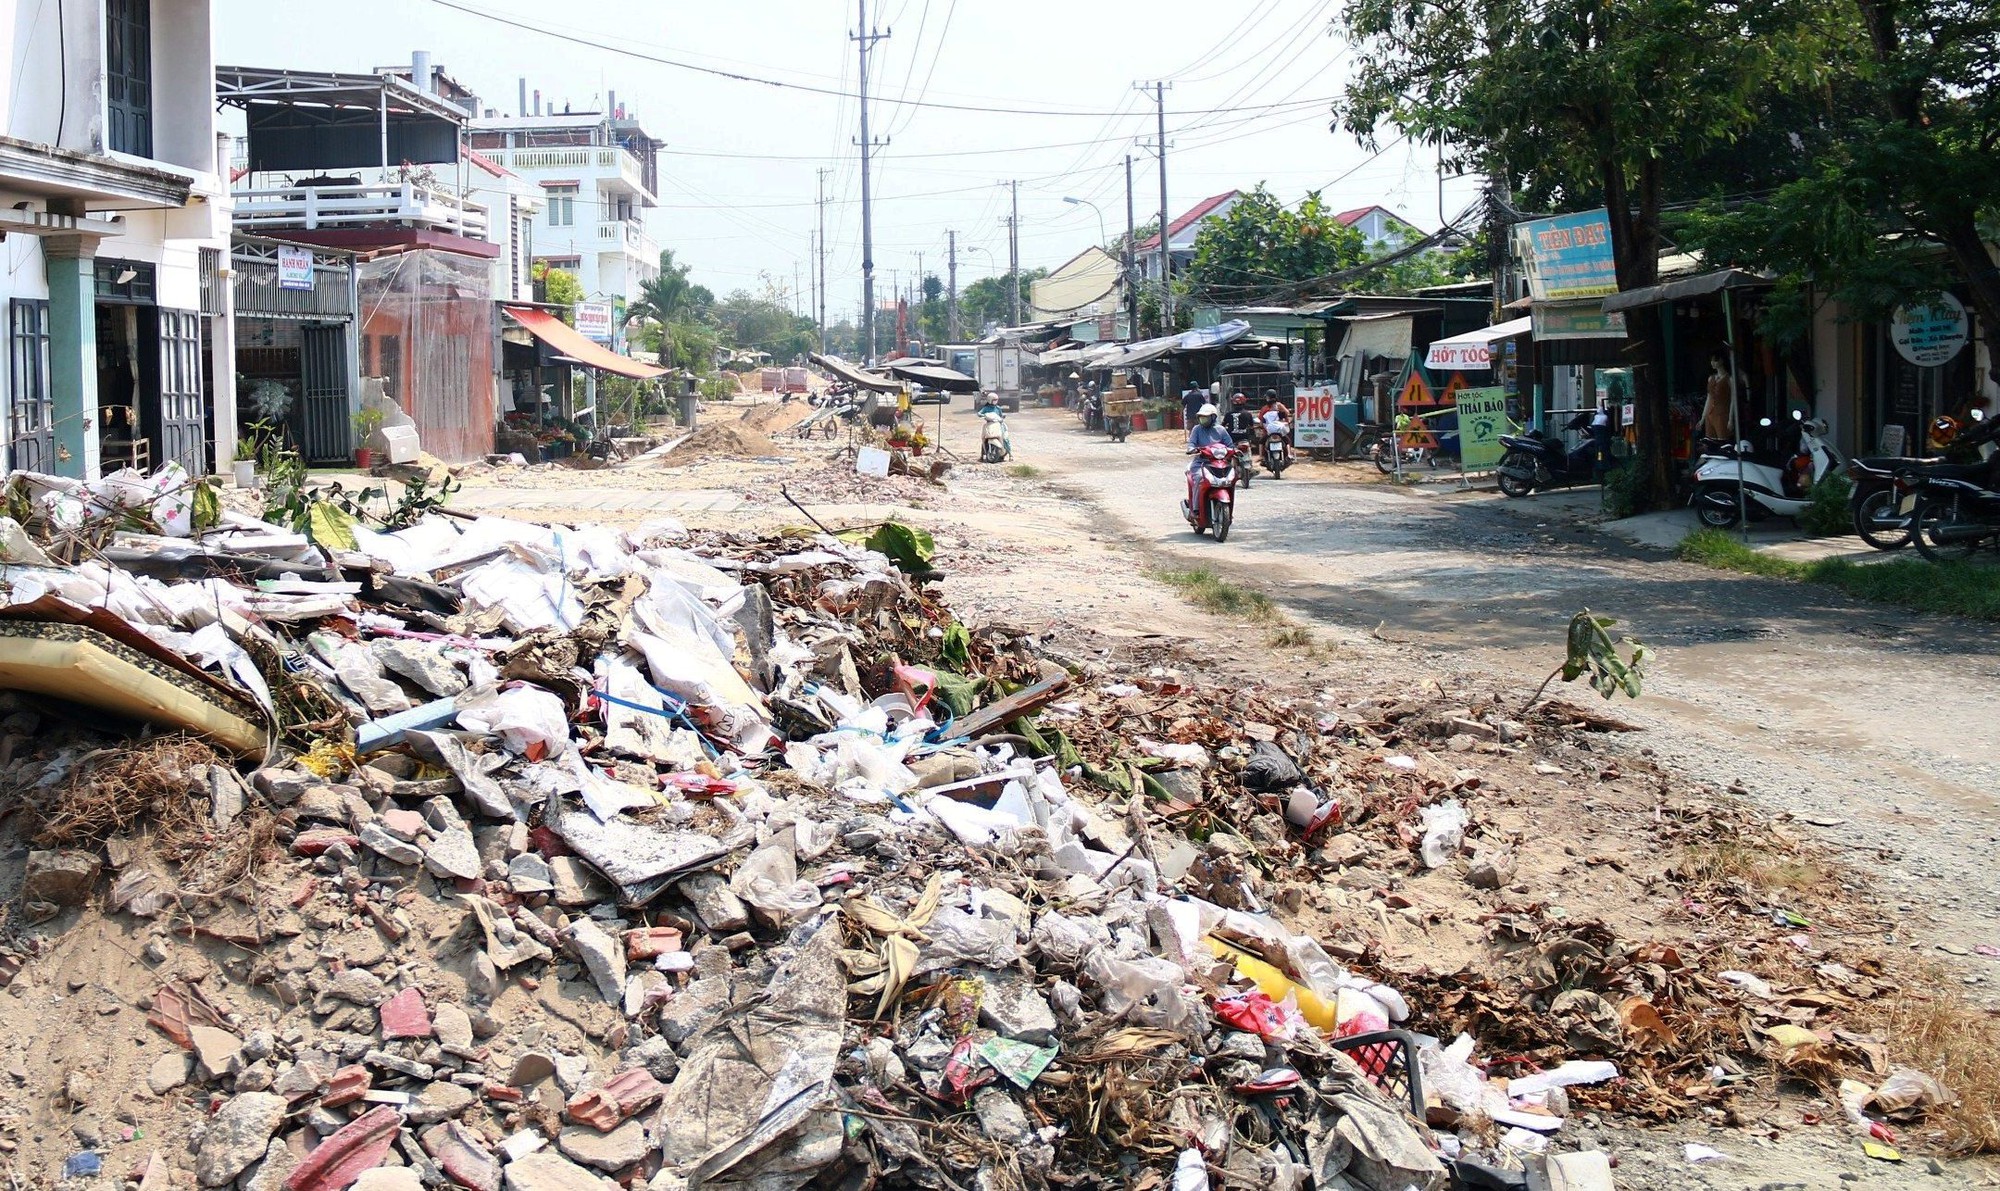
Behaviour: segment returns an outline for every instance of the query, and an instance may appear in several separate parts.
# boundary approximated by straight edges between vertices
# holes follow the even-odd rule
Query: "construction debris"
[[[64,565],[75,530],[41,539],[42,561],[12,566],[0,624],[71,627],[110,608],[184,695],[197,679],[261,724],[259,749],[177,703],[133,718],[193,734],[117,736],[55,701],[6,695],[5,715],[38,717],[0,763],[36,839],[22,896],[42,919],[72,913],[109,879],[111,913],[137,920],[158,983],[145,1008],[162,1050],[143,1067],[146,1091],[179,1106],[193,1145],[157,1156],[203,1186],[319,1191],[402,1185],[539,1188],[845,1185],[948,1187],[1262,1185],[1395,1191],[1609,1177],[1601,1156],[1560,1162],[1565,1121],[1584,1105],[1663,1117],[1728,1098],[1751,1054],[1822,1081],[1873,1068],[1854,1116],[1913,1120],[1951,1093],[1838,1030],[1799,1028],[1827,1006],[1549,912],[1509,901],[1513,855],[1480,833],[1479,776],[1427,751],[1447,734],[1502,748],[1496,710],[1462,708],[1428,726],[1412,709],[1375,703],[1332,716],[1259,698],[1196,700],[1173,673],[1104,675],[1007,628],[967,625],[887,556],[831,537],[767,539],[433,516],[332,549],[227,524],[188,545],[325,574],[309,588],[262,579],[158,579],[97,560]],[[1387,964],[1375,941],[1383,874],[1460,866],[1493,901],[1487,928],[1517,943],[1518,972],[1445,974]],[[1348,911],[1314,933],[1298,911],[1329,888]],[[85,687],[66,697],[129,715]],[[220,970],[193,943],[227,944]]]

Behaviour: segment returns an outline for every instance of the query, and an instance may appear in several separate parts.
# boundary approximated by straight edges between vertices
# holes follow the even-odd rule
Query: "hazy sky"
[[[944,275],[946,229],[958,229],[960,284],[1007,268],[1005,179],[1018,179],[1022,266],[1054,267],[1098,239],[1098,216],[1065,195],[1097,202],[1111,236],[1125,226],[1124,157],[1133,156],[1136,217],[1143,224],[1160,207],[1157,162],[1136,140],[1154,135],[1154,104],[1133,82],[1167,79],[1168,205],[1176,216],[1204,196],[1263,183],[1287,202],[1317,188],[1336,209],[1379,203],[1428,230],[1440,224],[1434,150],[1397,144],[1374,157],[1346,134],[1329,132],[1327,106],[1346,76],[1350,53],[1334,27],[1343,0],[870,0],[869,23],[894,32],[870,57],[871,133],[892,142],[874,158],[874,237],[879,293],[918,268]],[[859,309],[861,224],[854,0],[571,0],[560,4],[519,0],[215,0],[218,63],[362,72],[423,50],[500,112],[513,113],[520,76],[558,106],[595,109],[608,89],[666,145],[661,162],[661,206],[649,214],[650,230],[718,294],[771,281],[791,293],[795,266],[804,286],[817,168],[827,168],[828,314],[835,319]],[[1478,179],[1446,179],[1442,205],[1449,218],[1475,197]],[[648,59],[669,59],[796,86],[784,88],[707,75]]]

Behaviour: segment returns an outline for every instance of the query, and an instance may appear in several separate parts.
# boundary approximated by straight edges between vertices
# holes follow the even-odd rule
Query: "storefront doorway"
[[[208,474],[208,457],[201,315],[197,312],[162,308],[156,304],[156,266],[143,262],[103,259],[95,261],[96,285],[95,319],[99,418],[99,464],[105,472],[128,466],[145,471],[175,461],[192,475]]]

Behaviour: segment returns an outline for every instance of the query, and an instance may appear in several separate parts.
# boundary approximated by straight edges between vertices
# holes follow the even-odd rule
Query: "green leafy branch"
[[[1549,685],[1558,677],[1568,683],[1588,674],[1592,687],[1608,701],[1621,691],[1631,698],[1639,698],[1646,664],[1654,652],[1642,642],[1630,636],[1621,636],[1615,643],[1607,630],[1618,622],[1610,617],[1597,616],[1586,609],[1573,616],[1567,631],[1567,655],[1563,663],[1549,674],[1522,708],[1523,715],[1538,702]],[[1627,647],[1628,655],[1620,657],[1619,646]]]

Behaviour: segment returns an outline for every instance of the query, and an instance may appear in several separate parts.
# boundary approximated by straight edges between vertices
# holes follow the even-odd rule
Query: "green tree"
[[[1418,7],[1399,0],[1348,0],[1344,19],[1359,62],[1338,112],[1339,124],[1369,144],[1386,124],[1419,143],[1442,144],[1450,163],[1485,174],[1532,206],[1558,210],[1607,208],[1620,289],[1654,285],[1663,241],[1662,209],[1670,176],[1696,174],[1701,163],[1754,131],[1768,95],[1805,93],[1822,80],[1829,0],[1443,0]],[[1671,498],[1669,395],[1664,388],[1664,339],[1659,309],[1629,311],[1626,326],[1637,360],[1635,391],[1642,456],[1637,493],[1643,505],[1660,505]]]
[[[810,319],[794,314],[787,304],[743,290],[733,292],[714,306],[713,317],[724,343],[732,347],[767,352],[776,362],[786,363],[818,348],[817,325]]]
[[[1011,272],[994,277],[981,278],[967,285],[961,292],[959,302],[961,327],[973,338],[979,337],[989,325],[1011,325]],[[1020,272],[1020,285],[1023,313],[1025,318],[1033,282],[1048,276],[1048,269],[1037,267]]]
[[[641,283],[639,297],[631,304],[630,313],[634,318],[665,324],[690,315],[694,287],[689,280],[690,265],[676,263],[674,253],[670,248],[660,251],[658,275]]]
[[[531,270],[531,277],[540,292],[540,301],[561,307],[560,316],[565,323],[574,323],[574,304],[585,300],[586,295],[577,277],[568,271],[553,267],[546,262],[536,262]]]
[[[1810,315],[1810,300],[1832,298],[1860,316],[1881,317],[1898,303],[1962,284],[1985,327],[2000,327],[2000,280],[1986,246],[2000,231],[2000,190],[1992,182],[2000,135],[2000,18],[1992,4],[1944,0],[1837,0],[1835,32],[1825,56],[1835,77],[1813,122],[1802,123],[1812,156],[1765,201],[1746,204],[1712,202],[1686,219],[1683,237],[1718,262],[1762,266],[1782,278],[1773,306],[1785,329],[1800,334]]]
[[[1216,304],[1242,303],[1274,290],[1326,276],[1362,263],[1368,254],[1361,233],[1333,218],[1316,191],[1308,194],[1296,207],[1285,207],[1262,185],[1240,197],[1224,217],[1204,221],[1196,236],[1193,261],[1188,271],[1188,289],[1197,302]]]

